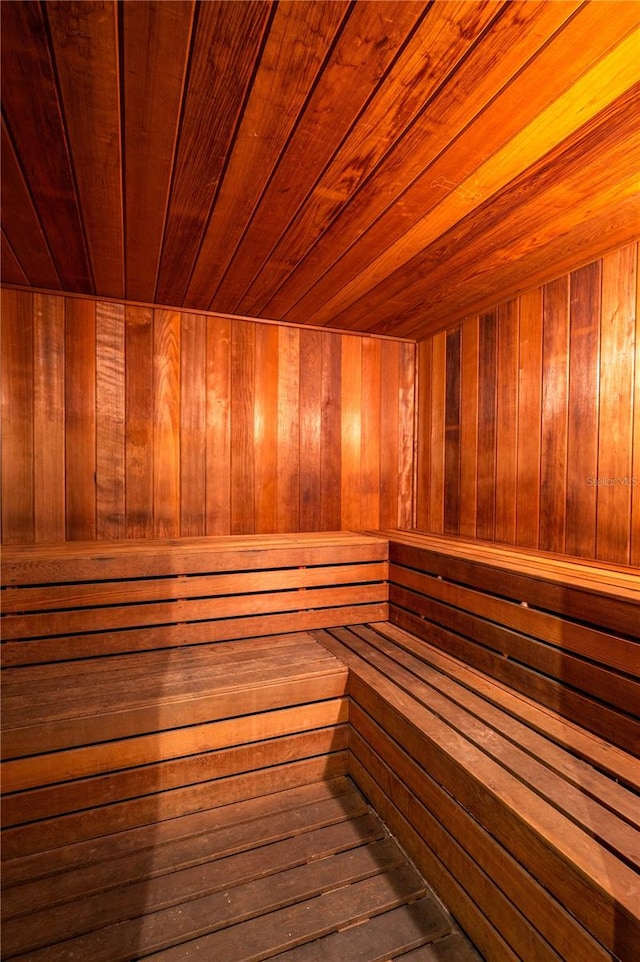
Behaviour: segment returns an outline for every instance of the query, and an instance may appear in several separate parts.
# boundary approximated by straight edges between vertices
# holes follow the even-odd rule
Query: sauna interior
[[[640,957],[640,322],[640,2],[566,0],[60,0],[4,0],[2,16],[2,958],[40,962],[157,960],[219,962],[636,962]]]

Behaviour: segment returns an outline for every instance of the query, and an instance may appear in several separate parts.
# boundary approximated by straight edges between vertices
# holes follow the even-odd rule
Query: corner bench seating
[[[7,547],[3,551],[3,793],[4,885],[23,884],[54,854],[82,852],[119,833],[219,809],[350,776],[487,959],[560,960],[636,959],[640,942],[640,788],[638,706],[640,590],[633,570],[454,539],[391,531],[113,544]]]

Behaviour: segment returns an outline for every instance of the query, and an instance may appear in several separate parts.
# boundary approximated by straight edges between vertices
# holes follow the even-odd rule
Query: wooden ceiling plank
[[[2,217],[8,248],[12,253],[2,260],[2,278],[4,282],[29,284],[29,270],[40,285],[52,289],[60,289],[60,280],[36,211],[34,207],[7,129],[3,118],[1,138],[2,172]],[[17,275],[12,262],[13,257],[20,266]],[[8,280],[19,275],[23,276],[23,281]],[[26,272],[21,264],[28,266]]]
[[[186,302],[208,306],[222,279],[233,253],[287,143],[349,9],[341,0],[312,4],[286,3],[278,5],[269,32],[216,203],[186,294]]]
[[[228,3],[223,0],[211,0],[198,6],[194,37],[166,224],[155,296],[156,302],[181,305],[191,272],[211,213],[252,77],[273,4],[254,0],[238,3]]]
[[[1,5],[2,21],[2,57],[3,77],[12,81],[3,83],[3,111],[24,177],[27,183],[63,287],[70,292],[95,293],[94,285],[86,249],[70,157],[42,10],[39,3],[6,3]],[[26,262],[24,267],[33,284],[37,275]]]
[[[575,9],[576,4],[539,5],[519,2],[506,6],[474,46],[476,35],[470,29],[469,39],[459,38],[455,46],[446,31],[439,37],[446,42],[434,53],[434,74],[423,91],[424,113],[416,118],[414,114],[402,137],[386,153],[367,181],[349,197],[346,206],[328,208],[329,217],[322,222],[318,199],[314,197],[278,245],[274,257],[278,271],[272,264],[257,297],[243,304],[243,309],[284,316],[315,282],[387,207],[395,202],[412,182],[491,100],[532,55],[562,24]],[[320,185],[320,190],[329,190],[348,176],[349,166],[340,168],[343,155],[339,155]],[[402,99],[402,94],[392,86],[383,88],[379,96],[383,107],[388,110],[393,99]],[[476,4],[466,4],[455,21],[459,26],[478,9]],[[423,50],[432,51],[433,41],[423,35]],[[402,89],[404,79],[401,73],[398,78]],[[278,283],[269,282],[273,275]]]
[[[154,296],[180,118],[194,14],[194,0],[153,0],[143,3],[128,1],[122,6],[124,135],[124,165],[126,296],[131,300],[151,302]]]
[[[584,228],[580,247],[590,240],[589,254],[600,255],[610,242],[588,228],[589,222],[628,201],[638,209],[640,156],[640,82],[603,112],[574,137],[521,176],[505,190],[418,255],[403,269],[333,321],[358,329],[362,320],[374,312],[379,320],[373,328],[379,334],[389,329],[413,337],[440,310],[439,301],[452,322],[451,304],[458,294],[467,299],[466,313],[475,313],[482,309],[474,297],[474,286],[489,287],[505,296],[517,293],[512,286],[498,286],[491,272],[508,264],[522,280],[528,276],[531,258],[539,249],[551,246],[543,276],[553,276],[559,271],[555,241],[564,237],[565,257],[575,266],[576,251],[566,238]],[[624,217],[623,230],[637,236],[637,222]],[[407,285],[407,275],[414,279]]]
[[[624,92],[638,73],[629,55],[640,43],[640,30],[577,83],[561,98],[480,167],[426,216],[377,258],[375,262],[350,283],[343,286],[340,293],[325,303],[321,309],[305,316],[309,323],[326,323],[348,305],[350,301],[386,279],[430,243],[443,234],[484,202],[504,189],[514,178],[527,169],[558,143],[570,136],[586,121]]]
[[[300,206],[241,300],[234,305],[237,310],[259,313],[271,302],[274,310],[278,310],[278,291],[297,264],[327,227],[362,186],[385,157],[396,140],[401,139],[445,77],[453,70],[498,12],[494,4],[445,3],[434,4],[376,89],[348,136]],[[364,79],[362,74],[354,83],[356,90]],[[395,189],[400,191],[402,184],[395,183]],[[329,130],[327,136],[336,144]]]
[[[640,29],[635,29],[601,59],[599,55],[611,45],[611,33],[629,29],[628,23],[614,19],[614,31],[603,29],[595,35],[605,40],[602,44],[590,43],[588,56],[598,62],[584,73],[584,57],[566,58],[566,40],[550,45],[532,65],[531,71],[525,70],[506,93],[504,106],[498,98],[475,128],[471,127],[429,171],[350,253],[329,289],[327,276],[323,277],[323,296],[332,289],[335,293],[320,308],[309,312],[309,297],[284,316],[297,321],[302,316],[310,323],[324,323],[369,288],[388,276],[407,260],[406,252],[416,253],[509,183],[515,177],[623,93],[637,79],[637,52],[640,47]],[[585,49],[587,38],[593,36],[595,24],[590,19],[580,37],[576,49]],[[371,252],[380,251],[385,237],[392,242],[371,262]],[[424,211],[427,206],[427,214],[418,219],[415,212]],[[630,10],[637,23],[640,10]],[[557,97],[557,86],[563,92]]]
[[[390,27],[388,21],[388,3],[384,0],[376,0],[353,7],[292,136],[233,259],[216,295],[216,303],[234,312],[258,270],[263,268],[276,242],[294,218],[335,153],[336,148],[354,127],[376,88],[422,17],[428,4],[412,4],[407,8],[399,8]],[[360,163],[351,165],[350,180],[360,179],[368,172],[363,157],[371,164],[380,148],[373,148],[369,128],[377,126],[365,114],[363,136],[369,151],[367,156],[364,144],[360,143]],[[398,123],[398,107],[387,111],[387,123]],[[325,203],[332,202],[327,193]]]
[[[123,212],[121,172],[119,74],[117,42],[116,4],[111,0],[92,0],[91,4],[78,0],[49,0],[45,6],[61,94],[64,115],[73,162],[96,290],[107,296],[120,297],[124,295]]]

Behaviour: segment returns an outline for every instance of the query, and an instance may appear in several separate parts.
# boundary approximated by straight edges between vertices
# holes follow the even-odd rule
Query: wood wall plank
[[[320,331],[310,330],[301,330],[300,337],[299,376],[300,380],[300,526],[300,530],[318,530],[320,523],[322,444],[322,353],[323,335]]]
[[[635,351],[636,277],[636,245],[629,245],[604,257],[602,267],[602,293],[599,440],[597,482],[597,551],[602,560],[628,564],[630,556],[630,530],[632,478],[633,392]]]
[[[570,280],[570,328],[567,474],[567,519],[566,550],[569,554],[591,558],[595,556],[596,512],[596,487],[589,481],[596,475],[598,443],[599,368],[601,281],[601,262],[596,261],[573,273]]]
[[[415,344],[353,335],[75,297],[3,291],[3,516],[5,540],[22,542],[277,533],[411,526],[413,509]]]
[[[446,342],[445,429],[444,472],[444,532],[450,534],[458,534],[460,527],[460,507],[461,495],[460,491],[461,433],[461,331],[459,327],[447,331]]]
[[[152,536],[153,528],[153,313],[150,308],[127,305],[125,311],[125,457],[126,513],[125,537],[130,538],[144,538]]]
[[[446,389],[446,334],[442,332],[434,336],[433,343],[432,365],[430,374],[431,394],[430,409],[431,413],[430,436],[431,463],[430,468],[429,513],[432,530],[443,531],[444,527],[444,469]]]
[[[231,527],[231,322],[228,318],[209,317],[207,328],[207,423],[206,448],[206,535],[222,535],[230,532]]]
[[[65,341],[65,300],[61,297],[37,294],[34,298],[34,449],[37,453],[34,459],[34,541],[55,542],[65,540],[65,392],[64,369]]]
[[[206,317],[196,314],[182,314],[180,333],[180,532],[182,536],[205,536],[206,502],[206,386],[207,338]]]
[[[125,305],[98,302],[96,309],[96,533],[98,539],[123,538],[125,530],[125,352]]]
[[[155,310],[154,315],[154,344],[153,367],[154,376],[153,451],[153,531],[155,537],[174,537],[179,535],[180,529],[180,313],[173,311]]]
[[[474,538],[569,554],[576,557],[638,565],[640,561],[640,385],[638,329],[638,244],[631,244],[505,303],[485,315],[468,317],[461,326],[461,534]],[[448,427],[446,411],[433,408],[433,384],[444,380],[449,397],[460,372],[436,347],[442,333],[419,343],[419,391],[417,444],[417,528],[443,534],[443,525],[425,506],[433,498],[432,483],[447,466],[446,452],[432,440]]]
[[[34,515],[33,464],[34,459],[33,440],[34,431],[33,416],[33,299],[27,294],[14,291],[3,291],[2,300],[3,322],[1,326],[2,404],[3,428],[1,440],[2,464],[2,537],[5,542],[33,541],[35,533]],[[8,323],[8,318],[13,318],[14,324]]]
[[[461,360],[461,413],[460,436],[461,458],[460,473],[460,535],[474,538],[476,531],[478,450],[479,424],[478,412],[479,317],[475,316],[469,319],[461,328],[462,351]]]
[[[568,277],[566,275],[543,287],[543,338],[542,401],[540,533],[539,546],[546,551],[565,552],[566,520],[567,421],[568,375],[568,304],[569,290]]]
[[[496,487],[495,537],[497,541],[513,544],[516,538],[517,466],[517,430],[519,347],[519,301],[512,300],[498,307],[497,324],[497,352],[499,360],[497,372],[496,399],[496,478],[500,480]]]
[[[540,485],[541,406],[542,400],[542,294],[539,288],[523,295],[520,300],[519,382],[518,387],[518,441],[516,527],[516,544],[528,547],[537,547],[539,539]]]
[[[636,307],[635,330],[635,367],[634,390],[634,428],[632,474],[631,478],[632,488],[631,552],[630,563],[640,568],[640,245],[636,244]]]
[[[497,313],[494,311],[480,316],[479,338],[478,401],[479,432],[478,445],[477,490],[477,537],[486,540],[495,540],[496,463],[496,441],[497,419],[496,411],[497,357]]]
[[[64,369],[65,375],[65,405],[66,427],[65,433],[66,493],[66,540],[92,540],[96,538],[96,302],[68,298],[66,308]]]
[[[361,529],[362,525],[361,505],[357,493],[360,481],[362,442],[362,343],[360,338],[353,336],[345,336],[342,341],[341,378],[341,520],[345,528]]]
[[[341,387],[342,369],[342,338],[338,335],[326,333],[322,337],[322,363],[321,378],[322,390],[320,415],[321,419],[321,436],[320,515],[320,530],[336,530],[341,527],[342,517],[341,453],[342,399]]]
[[[290,327],[278,327],[278,355],[279,359],[278,380],[277,438],[278,460],[276,479],[276,508],[277,529],[282,531],[299,530],[300,508],[299,490],[300,478],[299,452],[300,448],[300,391],[299,374],[300,330]]]

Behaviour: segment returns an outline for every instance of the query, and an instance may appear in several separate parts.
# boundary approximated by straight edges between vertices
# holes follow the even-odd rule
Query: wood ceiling
[[[627,2],[493,2],[377,0],[284,2],[139,0],[38,3],[2,2],[3,203],[2,262],[4,283],[321,326],[419,338],[637,236],[640,231],[640,2]]]

